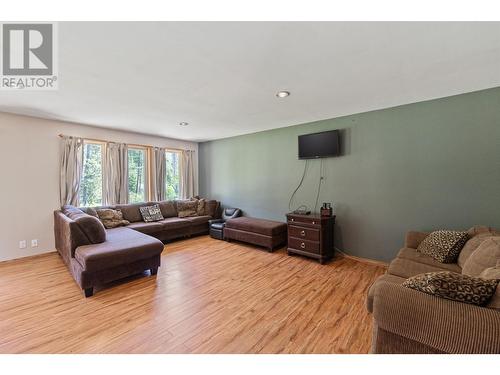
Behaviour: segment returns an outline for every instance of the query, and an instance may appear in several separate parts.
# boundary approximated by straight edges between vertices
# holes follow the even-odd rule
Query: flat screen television
[[[328,131],[317,133],[302,135],[298,137],[298,155],[299,159],[304,159],[321,158],[338,156],[340,154],[339,135],[339,130],[331,130],[333,131]]]

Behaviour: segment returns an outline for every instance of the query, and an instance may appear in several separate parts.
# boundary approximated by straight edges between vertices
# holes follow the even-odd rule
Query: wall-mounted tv
[[[339,130],[331,130],[333,131],[328,131],[317,133],[302,135],[298,137],[298,155],[299,159],[304,159],[321,158],[338,156],[340,153]]]

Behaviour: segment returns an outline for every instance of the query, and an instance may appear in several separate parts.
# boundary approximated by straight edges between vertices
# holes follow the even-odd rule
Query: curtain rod
[[[106,140],[92,138],[78,137],[86,140],[101,143],[117,143],[119,142],[115,142]],[[126,144],[133,147],[153,148],[158,146],[156,146],[139,144]],[[179,151],[188,151],[191,149],[184,149],[169,147],[163,147],[168,150]],[[66,135],[62,134],[58,134],[58,136],[62,138]]]

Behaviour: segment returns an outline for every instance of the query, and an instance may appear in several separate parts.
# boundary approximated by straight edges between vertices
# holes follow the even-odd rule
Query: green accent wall
[[[482,224],[500,228],[500,87],[477,92],[267,131],[203,143],[199,144],[199,183],[201,195],[222,201],[223,206],[241,208],[247,216],[285,221],[290,196],[301,178],[305,162],[297,158],[297,135],[342,128],[343,156],[323,159],[324,180],[322,184],[318,207],[324,202],[333,202],[337,220],[335,232],[335,246],[348,254],[386,261],[391,260],[402,246],[407,230],[467,229],[473,225]],[[316,159],[309,162],[304,183],[294,199],[293,209],[302,204],[314,210],[321,165],[321,160]]]

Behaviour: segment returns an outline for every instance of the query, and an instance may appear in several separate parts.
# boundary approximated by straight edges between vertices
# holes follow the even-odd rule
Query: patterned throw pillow
[[[499,280],[488,280],[469,276],[448,271],[440,271],[421,274],[408,278],[402,285],[405,287],[420,291],[431,295],[460,302],[478,305],[485,305],[495,293]]]
[[[205,211],[206,199],[197,197],[193,197],[192,199],[191,197],[191,201],[196,201],[197,203],[197,210],[196,208],[197,214],[198,216],[202,216],[205,215]]]
[[[144,222],[154,222],[159,221],[164,219],[164,218],[161,212],[160,206],[158,204],[154,204],[156,205],[140,207],[140,211]]]
[[[130,224],[129,221],[123,219],[123,215],[120,210],[108,209],[97,209],[96,211],[99,218],[105,227],[105,228],[109,229]]]
[[[430,256],[439,262],[444,263],[455,263],[468,238],[468,233],[466,232],[446,230],[439,230],[431,233],[419,244],[417,251]]]
[[[197,216],[197,210],[198,202],[189,200],[190,201],[182,200],[178,200],[177,203],[178,217],[181,218],[186,217]]]

